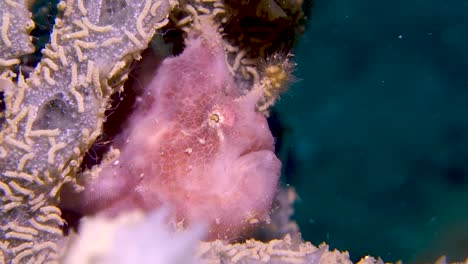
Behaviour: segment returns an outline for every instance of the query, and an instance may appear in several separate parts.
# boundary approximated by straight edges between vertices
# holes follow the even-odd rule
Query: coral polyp
[[[266,115],[268,115],[269,108],[271,108],[282,93],[285,92],[296,79],[293,74],[295,67],[295,63],[291,59],[292,55],[290,54],[284,55],[280,53],[276,53],[268,57],[260,63],[259,67],[260,81],[260,85],[263,91],[263,96],[257,105],[258,109]]]

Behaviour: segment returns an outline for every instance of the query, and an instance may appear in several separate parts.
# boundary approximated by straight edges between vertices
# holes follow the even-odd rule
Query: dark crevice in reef
[[[4,92],[2,91],[0,91],[0,132],[3,128],[3,127],[5,120],[5,114],[6,106],[4,100]]]
[[[184,40],[185,32],[181,29],[177,27],[174,21],[170,20],[169,21],[169,22],[165,27],[160,30],[161,33],[159,33],[165,43],[171,43],[172,47],[172,54],[176,56],[182,53],[185,47]],[[176,13],[175,16],[177,15]]]
[[[42,57],[41,51],[50,40],[50,34],[55,23],[55,18],[57,14],[57,8],[58,0],[37,0],[31,2],[29,9],[32,13],[32,19],[35,24],[35,28],[30,33],[32,38],[32,42],[35,48],[35,52],[31,54],[27,54],[20,56],[21,63],[12,67],[11,70],[18,75],[20,71],[27,78],[41,59]],[[3,125],[5,121],[5,112],[4,95],[3,91],[0,91],[0,130],[3,129]],[[18,78],[14,78],[13,81],[16,82]]]
[[[135,104],[137,95],[135,90],[131,89],[131,84],[136,81],[131,76],[124,86],[124,91],[115,93],[110,97],[111,103],[109,108],[105,113],[105,121],[103,125],[103,131],[97,138],[84,157],[81,166],[81,170],[86,170],[96,165],[100,164],[105,153],[108,152],[112,144],[113,139],[121,132],[122,128],[128,119],[132,111],[132,109]]]
[[[264,58],[278,52],[287,54],[292,48],[296,40],[296,37],[304,32],[306,18],[312,5],[312,0],[299,1],[291,0],[282,0],[278,1],[272,0],[255,0],[251,1],[237,0],[226,0],[225,4],[232,14],[232,18],[225,24],[223,28],[227,38],[231,42],[240,47],[249,51],[251,57],[260,57]]]
[[[103,126],[103,131],[93,144],[84,157],[81,166],[82,170],[88,169],[95,165],[100,164],[105,153],[109,151],[112,141],[115,137],[123,129],[121,129],[128,119],[132,110],[132,108],[136,101],[136,94],[134,90],[128,88],[126,83],[125,88],[123,92],[113,94],[111,97],[112,102],[110,108],[105,112],[106,120]],[[127,83],[131,83],[134,81],[131,77]]]
[[[57,8],[58,0],[38,0],[36,1],[31,1],[29,9],[32,13],[32,19],[35,23],[35,27],[30,33],[32,38],[32,42],[35,48],[35,52],[31,54],[28,54],[21,56],[21,63],[12,69],[14,73],[19,73],[20,67],[23,74],[27,77],[33,71],[34,67],[38,64],[42,57],[41,51],[50,40],[50,34],[52,30],[55,23],[55,19],[58,11]]]
[[[65,222],[62,227],[63,234],[66,236],[73,232],[77,233],[78,232],[79,222],[82,216],[76,212],[69,210],[61,208],[62,213],[62,217],[65,221]]]

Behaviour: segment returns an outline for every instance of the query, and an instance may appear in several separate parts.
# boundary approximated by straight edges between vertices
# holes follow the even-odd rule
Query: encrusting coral
[[[15,56],[29,51],[21,37],[22,21],[28,21],[30,13],[25,11],[25,3],[8,0],[1,0],[2,28],[2,88],[5,104],[5,118],[0,135],[0,171],[1,209],[0,226],[2,234],[0,249],[0,262],[22,263],[28,260],[37,263],[56,259],[60,247],[57,243],[63,238],[61,227],[63,223],[60,209],[56,207],[61,186],[68,182],[74,182],[82,157],[101,132],[104,115],[111,94],[120,89],[127,76],[130,63],[145,49],[157,29],[166,24],[168,15],[174,3],[167,1],[127,1],[124,7],[113,1],[63,1],[58,4],[60,14],[56,19],[50,42],[42,51],[43,58],[26,81],[20,72],[18,76],[5,67],[20,62]],[[14,77],[18,81],[13,84]]]
[[[300,1],[252,1],[246,4],[234,1],[202,0],[174,2],[170,0],[67,0],[58,2],[58,13],[48,44],[41,51],[43,57],[32,73],[21,72],[21,56],[33,52],[29,34],[34,25],[27,7],[30,1],[16,0],[0,0],[0,88],[3,108],[0,119],[0,263],[53,263],[70,260],[86,251],[76,244],[82,238],[85,244],[93,246],[93,239],[87,239],[85,222],[82,233],[65,235],[62,230],[65,224],[58,206],[62,187],[66,184],[82,194],[74,205],[95,212],[105,208],[115,213],[126,207],[142,209],[148,213],[122,214],[114,221],[99,215],[87,221],[97,221],[96,236],[100,232],[109,232],[118,238],[101,258],[90,258],[97,263],[126,263],[116,255],[140,256],[140,250],[152,245],[158,248],[180,245],[172,256],[187,256],[185,250],[197,246],[196,259],[191,255],[186,259],[204,263],[304,263],[349,262],[348,253],[330,252],[326,246],[315,247],[302,241],[293,226],[286,223],[290,213],[268,217],[269,208],[274,197],[281,165],[274,155],[273,139],[263,116],[288,84],[293,65],[288,55],[278,59],[266,59],[280,49],[288,52],[293,40],[289,39],[272,44],[283,37],[271,31],[272,24],[290,33],[294,31],[301,16]],[[113,149],[103,163],[88,171],[81,171],[83,158],[102,131],[106,111],[110,106],[110,95],[122,91],[133,61],[141,58],[141,54],[156,33],[166,34],[170,30],[181,30],[188,33],[186,49],[179,57],[167,59],[158,70],[149,96],[142,98],[140,107],[147,112],[155,101],[157,116],[133,115],[122,134],[115,139],[117,149]],[[236,238],[261,220],[275,220],[266,228],[278,228],[278,238],[265,243],[248,239],[245,243],[230,244],[226,241],[198,242],[203,232],[193,231],[191,222],[206,222],[212,238]],[[174,207],[180,226],[185,228],[184,219],[188,219],[188,235],[171,244],[167,238],[176,236],[154,209],[154,203],[164,203]],[[126,149],[137,141],[148,153],[148,157]],[[141,248],[128,247],[125,243],[143,237],[144,244]],[[112,169],[123,156],[127,160],[126,171]],[[150,155],[162,150],[167,152],[166,165],[161,157],[152,161]],[[161,127],[129,125],[133,122],[154,122],[161,122]],[[256,35],[240,24],[250,20],[254,22]],[[144,235],[145,230],[153,227],[154,235],[165,242]],[[274,63],[259,71],[259,60]],[[151,181],[145,182],[128,177],[142,175]],[[148,177],[152,172],[160,172],[161,178]],[[217,28],[224,28],[223,39],[218,36]],[[106,223],[114,223],[114,229],[105,229]],[[186,175],[194,177],[189,181],[181,179]],[[366,259],[367,263],[375,263],[376,259]],[[203,16],[208,16],[211,23],[204,21]],[[277,203],[290,205],[290,200]],[[138,129],[149,130],[140,135]],[[183,115],[182,121],[172,118]],[[151,139],[156,142],[152,150]],[[165,249],[154,252],[166,253]],[[98,178],[88,180],[90,175]],[[180,87],[170,82],[179,82]],[[196,86],[199,81],[204,87]]]
[[[28,34],[35,26],[34,22],[30,19],[31,14],[23,4],[12,1],[1,1],[0,4],[1,27],[0,38],[0,55],[1,53],[0,62],[0,74],[3,76],[7,69],[12,66],[20,63],[19,56],[34,52],[34,47],[31,41],[32,37]]]

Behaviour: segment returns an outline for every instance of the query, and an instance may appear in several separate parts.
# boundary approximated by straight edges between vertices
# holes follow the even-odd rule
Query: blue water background
[[[330,247],[349,251],[352,259],[356,260],[366,254],[380,256],[386,261],[402,260],[412,262],[433,261],[440,255],[447,255],[451,261],[468,258],[468,1],[458,0],[405,1],[347,0],[316,0],[312,9],[306,33],[299,41],[295,50],[298,66],[296,74],[300,80],[281,99],[276,108],[283,127],[280,152],[285,164],[284,173],[285,181],[295,187],[299,195],[295,217],[305,238],[316,244],[325,241]]]

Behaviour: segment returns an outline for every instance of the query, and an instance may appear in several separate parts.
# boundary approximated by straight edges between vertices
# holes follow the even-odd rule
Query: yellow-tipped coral
[[[259,68],[260,78],[260,84],[263,89],[263,96],[257,105],[258,110],[266,115],[268,115],[269,108],[274,105],[275,102],[282,93],[286,91],[289,87],[296,79],[293,75],[293,72],[295,68],[295,63],[291,61],[291,54],[284,55],[280,53],[276,53],[269,57],[263,62],[261,64]]]

